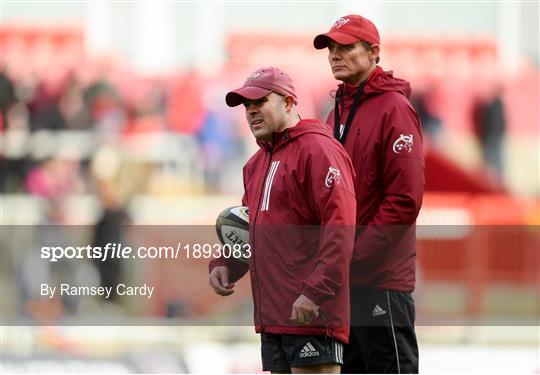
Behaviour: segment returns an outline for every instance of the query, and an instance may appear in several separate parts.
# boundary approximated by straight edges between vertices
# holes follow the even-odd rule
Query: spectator
[[[506,127],[505,111],[500,89],[485,100],[480,99],[476,101],[473,111],[473,117],[474,129],[480,144],[483,158],[488,167],[493,174],[500,178],[503,173],[503,144]]]

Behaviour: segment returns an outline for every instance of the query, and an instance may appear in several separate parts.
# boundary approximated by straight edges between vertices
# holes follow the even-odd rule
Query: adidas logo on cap
[[[386,312],[384,309],[383,309],[377,304],[374,308],[372,312],[372,316],[374,317],[379,316],[387,313]]]
[[[320,354],[314,347],[310,342],[307,342],[300,352],[299,355],[300,358],[312,357],[319,356]]]

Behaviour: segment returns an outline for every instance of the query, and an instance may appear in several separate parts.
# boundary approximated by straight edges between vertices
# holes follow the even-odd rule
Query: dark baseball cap
[[[313,42],[315,49],[323,49],[327,47],[330,40],[332,40],[341,45],[349,45],[360,41],[364,41],[370,44],[380,44],[380,40],[379,33],[375,25],[369,20],[361,16],[352,14],[340,18],[335,22],[327,33],[317,35]]]
[[[235,90],[228,92],[225,99],[228,106],[233,107],[237,106],[243,103],[247,100],[256,100],[264,97],[272,92],[285,96],[293,96],[295,105],[297,102],[297,98],[295,89],[291,78],[286,73],[275,67],[262,67],[248,76],[243,86]]]

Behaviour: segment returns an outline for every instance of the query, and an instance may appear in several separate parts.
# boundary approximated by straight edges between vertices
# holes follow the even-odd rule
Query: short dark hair
[[[372,50],[372,44],[369,43],[365,41],[361,41],[361,42],[364,46],[366,49],[371,50]],[[378,57],[377,55],[376,62],[377,63],[379,63],[380,59],[379,55]]]

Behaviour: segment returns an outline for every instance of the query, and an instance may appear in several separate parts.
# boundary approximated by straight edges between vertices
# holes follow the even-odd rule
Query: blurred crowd
[[[204,102],[196,74],[186,74],[173,82],[147,81],[139,80],[126,89],[132,91],[126,95],[104,75],[86,83],[74,72],[65,74],[59,79],[37,79],[30,77],[24,80],[13,80],[5,70],[0,75],[0,128],[2,132],[2,154],[0,172],[0,190],[2,194],[22,193],[44,198],[54,202],[72,194],[98,194],[106,206],[110,201],[111,190],[125,198],[133,194],[202,193],[226,193],[227,186],[221,181],[225,172],[244,158],[244,133],[236,130],[238,122],[226,112],[219,113]],[[152,141],[151,134],[161,134],[161,139]],[[121,171],[130,167],[129,175]],[[198,171],[184,171],[191,168]]]

